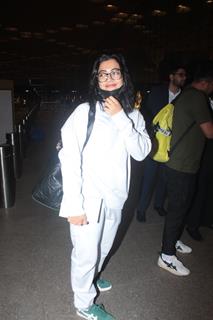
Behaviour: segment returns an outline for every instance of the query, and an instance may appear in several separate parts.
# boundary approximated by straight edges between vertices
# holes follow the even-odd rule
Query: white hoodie
[[[89,108],[89,103],[85,103],[78,106],[65,123],[61,130],[63,147],[59,153],[59,157],[61,164],[64,193],[59,214],[61,217],[76,216],[86,214],[89,222],[97,221],[101,206],[103,200],[107,207],[121,210],[128,195],[130,179],[130,156],[139,161],[143,160],[151,150],[151,142],[145,128],[145,123],[141,113],[137,110],[133,110],[128,116],[123,110],[112,116],[104,112],[100,103],[96,103],[96,110],[95,119],[91,135],[85,148],[82,155],[82,150],[86,137]]]

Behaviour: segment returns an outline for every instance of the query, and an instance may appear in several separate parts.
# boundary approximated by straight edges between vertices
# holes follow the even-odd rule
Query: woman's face
[[[108,91],[112,91],[116,89],[119,89],[123,84],[123,78],[119,63],[114,59],[110,59],[100,63],[99,69],[98,72],[98,81],[100,89]]]

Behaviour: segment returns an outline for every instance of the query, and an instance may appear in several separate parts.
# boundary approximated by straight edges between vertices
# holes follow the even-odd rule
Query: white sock
[[[162,259],[169,263],[171,263],[172,262],[174,257],[176,256],[172,255],[169,255],[162,253],[161,255]]]

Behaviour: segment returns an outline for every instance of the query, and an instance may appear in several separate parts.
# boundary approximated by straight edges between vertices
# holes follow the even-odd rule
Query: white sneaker
[[[181,253],[190,253],[192,252],[192,248],[184,244],[182,241],[179,240],[177,241],[175,246],[177,251]]]
[[[171,256],[171,260],[172,261],[168,262],[162,259],[161,255],[160,254],[158,261],[158,266],[178,276],[186,276],[190,274],[190,270],[185,267],[182,263],[183,262],[179,261],[175,255]]]

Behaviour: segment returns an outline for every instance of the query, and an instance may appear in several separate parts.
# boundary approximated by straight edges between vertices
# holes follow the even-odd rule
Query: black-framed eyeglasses
[[[100,82],[104,82],[108,80],[109,77],[109,75],[112,80],[120,80],[122,77],[122,73],[120,69],[116,68],[112,69],[110,72],[100,71],[97,75],[98,81]]]

